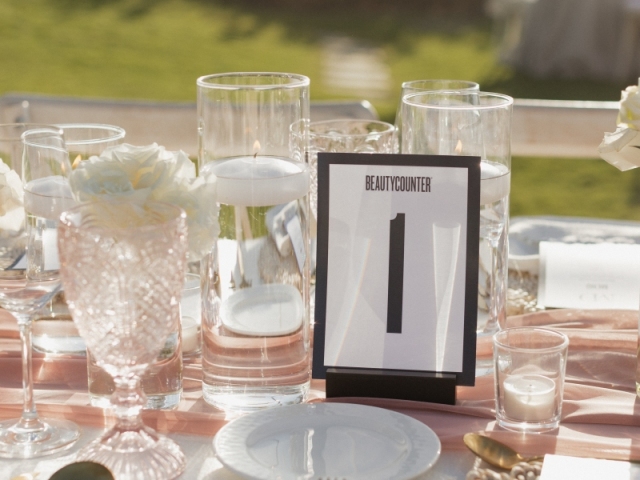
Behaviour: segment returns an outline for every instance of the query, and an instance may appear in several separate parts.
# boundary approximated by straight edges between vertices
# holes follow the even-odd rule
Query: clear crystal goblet
[[[40,128],[23,132],[22,181],[15,176],[18,205],[0,216],[1,230],[19,228],[26,216],[25,239],[13,246],[12,261],[3,263],[0,272],[0,306],[8,311],[17,319],[22,347],[23,407],[20,419],[0,422],[0,457],[11,458],[30,458],[54,453],[72,446],[79,436],[79,430],[74,423],[64,420],[42,420],[38,417],[33,392],[32,361],[32,339],[31,332],[33,317],[60,289],[59,267],[56,241],[58,218],[61,212],[73,203],[67,179],[71,168],[61,130],[49,128]]]
[[[167,204],[150,202],[142,206],[133,204],[100,202],[81,204],[62,214],[58,239],[62,280],[71,314],[79,332],[98,365],[113,377],[116,389],[110,399],[117,423],[99,438],[82,449],[78,455],[78,460],[90,460],[109,467],[117,480],[167,480],[179,476],[185,468],[185,457],[177,444],[144,425],[140,416],[145,400],[140,383],[141,375],[159,354],[179,315],[179,304],[186,266],[187,238],[186,215],[180,208]]]
[[[356,153],[397,153],[397,144],[395,127],[389,123],[375,120],[349,119],[333,119],[324,121],[310,122],[307,126],[300,122],[291,127],[291,141],[295,149],[295,155],[305,159],[304,152],[308,149],[307,161],[311,167],[310,204],[313,215],[317,219],[317,198],[318,194],[317,175],[318,168],[317,163],[318,153],[323,152]]]

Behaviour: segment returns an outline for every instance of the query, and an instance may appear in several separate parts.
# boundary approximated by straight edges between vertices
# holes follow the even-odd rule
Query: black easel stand
[[[364,397],[401,399],[455,405],[456,399],[456,374],[392,370],[358,369],[333,367],[326,370],[326,397]]]

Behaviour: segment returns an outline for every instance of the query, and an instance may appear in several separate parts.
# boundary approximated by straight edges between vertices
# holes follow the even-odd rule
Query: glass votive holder
[[[565,334],[545,328],[529,327],[520,327],[503,330],[493,336],[494,352],[494,378],[496,406],[496,417],[498,425],[508,430],[529,433],[539,433],[556,429],[560,423],[566,363],[569,340]]]

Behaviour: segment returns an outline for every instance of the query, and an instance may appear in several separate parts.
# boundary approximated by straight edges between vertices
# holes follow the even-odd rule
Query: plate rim
[[[513,245],[522,243],[520,239],[523,235],[520,230],[524,228],[539,228],[541,223],[546,222],[550,223],[559,228],[566,228],[570,225],[580,228],[586,227],[591,228],[607,228],[640,229],[640,222],[631,220],[608,219],[588,217],[556,216],[552,215],[524,215],[520,216],[511,217],[509,221],[509,231],[508,236],[509,242]],[[508,257],[509,268],[515,270],[528,272],[534,274],[538,274],[539,251],[539,242],[545,240],[533,240],[531,244],[535,244],[533,253],[516,253],[510,251]]]
[[[399,429],[407,438],[411,445],[409,456],[405,461],[413,456],[428,456],[423,464],[405,472],[400,472],[401,476],[392,477],[397,480],[410,480],[430,470],[441,455],[442,444],[436,433],[426,424],[408,415],[386,408],[354,403],[330,402],[316,402],[276,407],[251,413],[235,419],[224,426],[217,432],[213,440],[213,446],[217,459],[229,470],[245,478],[256,480],[285,480],[302,478],[289,471],[274,472],[254,461],[245,447],[243,457],[239,462],[237,458],[228,458],[229,455],[238,456],[237,452],[233,454],[228,446],[218,445],[230,436],[238,443],[246,441],[257,426],[250,426],[263,416],[265,422],[277,420],[280,416],[286,416],[293,408],[300,411],[297,415],[311,414],[319,409],[326,410],[336,409],[338,415],[353,415],[354,411],[359,412],[356,416],[362,418],[368,412],[378,416],[387,415],[412,425],[422,433],[422,438],[413,437],[404,429]],[[416,439],[422,442],[433,442],[433,449],[415,448]],[[364,480],[363,473],[349,476],[349,480]],[[237,430],[244,428],[248,430],[243,434],[239,435]],[[371,478],[371,472],[367,472],[367,478]],[[395,425],[386,424],[394,428],[399,428]],[[250,464],[252,469],[243,468]],[[345,414],[344,409],[352,409]],[[263,471],[257,473],[255,469]]]

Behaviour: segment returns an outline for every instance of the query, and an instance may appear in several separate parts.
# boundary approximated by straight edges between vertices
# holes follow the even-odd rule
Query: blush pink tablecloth
[[[555,432],[537,435],[523,435],[505,431],[495,425],[493,376],[478,377],[475,387],[457,387],[457,405],[451,406],[408,401],[362,398],[324,399],[324,381],[313,381],[310,401],[336,401],[365,404],[387,408],[409,415],[425,423],[437,433],[445,450],[465,449],[461,438],[466,432],[480,431],[505,442],[526,454],[556,454],[625,460],[640,460],[640,405],[635,391],[636,354],[638,342],[638,311],[598,311],[556,310],[508,318],[508,326],[531,325],[547,326],[565,332],[570,338],[562,420],[560,428]],[[77,356],[45,356],[35,353],[34,358],[34,374],[38,411],[45,417],[68,418],[80,424],[100,427],[110,421],[103,410],[89,405],[85,358]],[[145,422],[160,431],[212,436],[228,421],[224,414],[203,402],[200,385],[200,364],[185,364],[183,399],[177,409],[172,411],[148,411],[144,413]],[[15,320],[4,311],[0,311],[0,419],[19,417],[22,402],[19,344]],[[478,355],[491,356],[490,338],[478,341]]]

